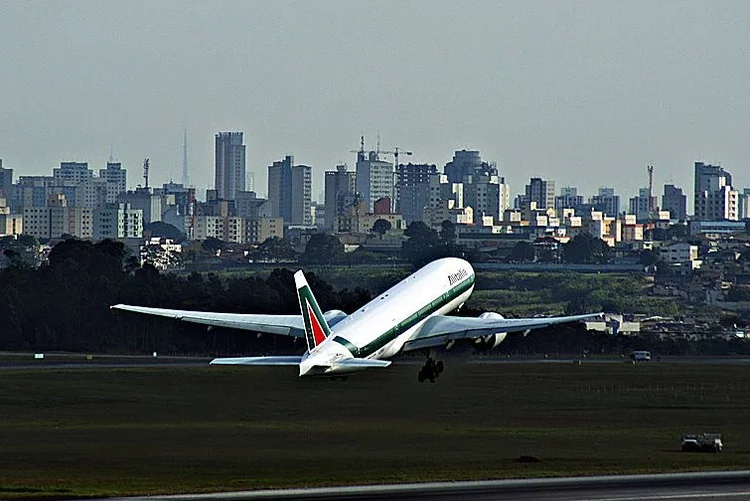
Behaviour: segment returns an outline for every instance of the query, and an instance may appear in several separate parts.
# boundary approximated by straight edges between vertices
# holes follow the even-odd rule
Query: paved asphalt
[[[332,488],[294,489],[145,497],[111,498],[107,501],[201,501],[218,500],[222,501],[295,500],[325,500],[348,501],[385,500],[471,500],[475,501],[498,500],[582,501],[681,500],[733,500],[750,499],[750,471],[689,473],[653,475],[609,476],[463,482],[446,482],[415,484],[399,484],[376,486],[359,486]]]
[[[6,360],[0,360],[0,371],[47,369],[83,369],[161,367],[206,367],[211,359],[204,357],[163,357],[95,355],[89,361],[79,354],[55,354],[43,360],[33,360],[33,354],[6,354]],[[463,363],[478,364],[563,364],[580,362],[586,364],[613,364],[632,363],[628,359],[616,358],[551,358],[517,357],[513,358],[493,357],[476,357],[468,356]],[[689,364],[731,364],[750,365],[750,358],[712,357],[678,357],[668,358],[664,357],[660,361],[642,362],[648,364],[672,363]],[[423,357],[417,358],[395,358],[394,365],[420,365],[424,363]],[[5,355],[0,351],[0,357]]]

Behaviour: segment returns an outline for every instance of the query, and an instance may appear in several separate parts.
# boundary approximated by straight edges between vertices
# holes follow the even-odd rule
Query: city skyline
[[[557,198],[564,198],[566,193],[571,189],[586,199],[595,198],[603,192],[612,192],[626,201],[632,195],[637,196],[648,188],[648,181],[637,187],[635,193],[625,193],[618,185],[601,183],[594,191],[589,192],[581,188],[582,184],[575,184],[567,181],[559,182],[559,178],[541,178],[532,174],[525,181],[521,181],[518,187],[509,186],[509,195],[511,200],[508,204],[510,208],[523,202],[524,196],[528,197],[530,187],[529,182],[533,185],[535,180],[551,184],[551,188],[547,197],[551,201]],[[660,189],[669,186],[678,188],[691,195],[688,200],[689,213],[693,212],[693,202],[692,195],[697,188],[693,187],[696,178],[693,169],[696,164],[704,164],[702,161],[695,161],[690,169],[690,180],[683,183],[671,181],[667,182],[658,182],[658,180],[653,183],[653,196],[657,200],[656,205],[660,207],[660,203],[658,200],[661,195]],[[398,162],[403,168],[412,165],[416,167],[435,165],[439,174],[447,173],[457,154],[472,154],[481,156],[481,151],[461,149],[454,152],[453,160],[442,165],[438,164],[407,162]],[[389,162],[381,156],[375,154],[378,152],[365,149],[364,154],[378,161],[379,163],[391,165],[394,183],[399,174],[395,164]],[[0,166],[13,173],[12,181],[17,182],[21,176],[42,177],[52,177],[49,172],[32,175],[21,173],[7,165],[3,165],[3,159],[0,157]],[[325,183],[321,181],[321,186],[312,185],[313,187],[311,200],[321,204],[325,201]],[[324,174],[343,169],[355,176],[357,170],[357,162],[352,167],[345,162],[339,164],[333,168],[326,168]],[[142,166],[136,166],[136,174],[131,173],[132,178],[137,179],[126,185],[126,189],[136,189],[142,186],[141,177]],[[126,173],[129,169],[118,161],[113,161],[112,154],[105,163],[105,167],[99,170],[102,176],[112,165]],[[97,165],[87,161],[62,161],[50,170],[54,173],[62,166],[73,164],[84,165],[95,170]],[[219,137],[230,134],[238,135],[242,143],[242,131],[229,133],[219,132],[215,133],[216,146],[218,149]],[[151,186],[177,183],[171,178],[166,181],[151,182]],[[731,175],[729,185],[739,191],[750,189],[731,182]],[[267,198],[269,194],[261,190],[252,191],[262,198]],[[726,170],[723,165],[712,165],[709,161],[704,163],[708,166]],[[206,191],[196,193],[199,199],[205,200]],[[206,190],[217,192],[215,184],[206,188]],[[395,203],[396,184],[393,185],[394,198],[391,203]],[[313,172],[318,171],[311,166],[303,166]],[[214,164],[214,176],[216,180],[217,164]],[[481,159],[485,164],[494,166],[494,162],[487,162]],[[505,184],[505,176],[501,176],[501,182]],[[293,158],[293,155],[286,155],[285,158]],[[217,197],[221,199],[231,199],[233,198]],[[360,158],[360,153],[356,152],[357,157]],[[189,187],[196,188],[192,183]],[[278,164],[274,160],[271,164]],[[314,179],[316,175],[309,176]],[[219,170],[224,170],[222,165]],[[645,172],[648,166],[644,166]],[[555,206],[551,203],[550,208]]]
[[[103,168],[113,146],[116,159],[132,172],[150,157],[154,185],[182,178],[183,133],[189,136],[191,178],[200,192],[213,186],[213,134],[223,130],[244,130],[247,149],[247,169],[263,192],[266,184],[266,166],[289,153],[313,169],[314,199],[323,191],[323,173],[344,162],[353,168],[360,135],[365,135],[372,150],[380,133],[382,149],[404,148],[414,152],[409,162],[445,165],[456,149],[480,150],[518,194],[530,176],[552,179],[592,195],[600,185],[613,186],[629,197],[646,183],[645,165],[656,165],[655,183],[690,187],[693,161],[719,164],[734,172],[736,187],[750,186],[744,167],[750,154],[743,132],[750,124],[750,99],[745,91],[750,65],[743,51],[750,42],[750,7],[741,1],[716,4],[700,2],[556,3],[482,2],[460,5],[450,2],[328,2],[275,4],[256,2],[224,2],[219,6],[169,0],[157,3],[103,4],[83,1],[74,4],[36,1],[20,4],[4,1],[0,21],[0,54],[8,66],[1,76],[0,158],[19,175],[42,175],[64,161],[85,161]]]

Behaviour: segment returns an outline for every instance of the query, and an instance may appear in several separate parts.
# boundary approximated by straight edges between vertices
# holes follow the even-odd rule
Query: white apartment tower
[[[738,220],[739,216],[738,205],[738,191],[732,188],[732,179],[731,174],[718,165],[706,164],[702,162],[695,162],[694,195],[694,211],[695,219],[701,221]]]
[[[378,158],[377,152],[373,151],[367,152],[359,151],[356,166],[356,191],[365,202],[367,212],[372,213],[374,209],[374,202],[382,198],[388,198],[391,202],[391,210],[393,206],[394,190],[394,171],[393,164],[383,161]]]
[[[118,195],[127,191],[127,172],[124,168],[123,170],[120,162],[107,162],[105,169],[100,169],[99,173],[99,177],[105,181],[106,185],[106,203],[115,203]]]

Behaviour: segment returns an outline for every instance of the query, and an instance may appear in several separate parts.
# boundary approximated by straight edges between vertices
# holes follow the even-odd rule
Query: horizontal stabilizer
[[[338,361],[333,364],[333,367],[369,368],[381,368],[388,367],[391,363],[391,361],[383,360],[368,359],[352,358],[342,360]]]
[[[267,357],[250,357],[228,358],[216,358],[209,363],[212,365],[244,365],[267,366],[280,366],[297,365],[301,362],[302,358],[301,356],[269,356]]]

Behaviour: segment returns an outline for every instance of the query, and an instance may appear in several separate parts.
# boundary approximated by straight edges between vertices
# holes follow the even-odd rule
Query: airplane
[[[471,264],[460,258],[449,257],[433,261],[409,276],[350,315],[338,310],[322,312],[301,270],[294,275],[301,315],[280,315],[217,313],[157,308],[118,304],[110,308],[170,318],[192,323],[305,338],[308,350],[302,355],[220,358],[211,361],[211,365],[299,366],[299,376],[326,376],[346,378],[348,374],[371,368],[386,368],[392,363],[389,359],[402,353],[421,351],[428,357],[420,371],[417,380],[434,382],[444,370],[444,363],[434,359],[437,348],[451,348],[457,341],[467,340],[477,349],[490,350],[496,347],[512,332],[524,332],[553,325],[590,319],[603,313],[570,316],[506,319],[497,312],[486,312],[470,318],[445,315],[461,307],[473,293],[476,277]]]

